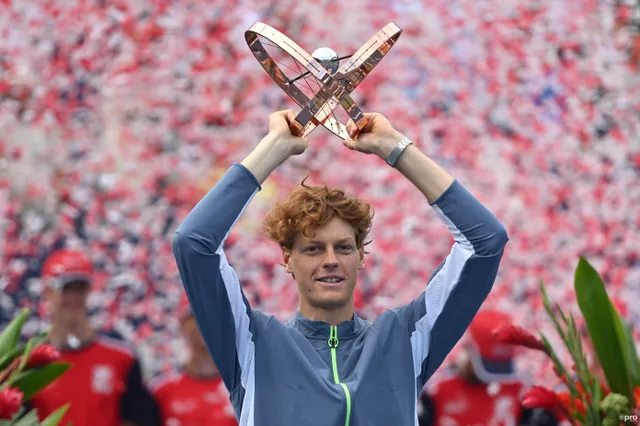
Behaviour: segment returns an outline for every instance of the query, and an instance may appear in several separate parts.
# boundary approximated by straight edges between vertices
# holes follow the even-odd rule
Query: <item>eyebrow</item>
[[[355,241],[351,238],[344,238],[339,240],[338,240],[333,244],[343,244],[347,243],[351,244],[355,244]],[[317,240],[311,240],[304,243],[308,245],[312,244],[316,244],[320,245],[325,244],[325,242]]]

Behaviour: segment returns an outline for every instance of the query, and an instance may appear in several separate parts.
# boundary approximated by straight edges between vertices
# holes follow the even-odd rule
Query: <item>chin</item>
[[[325,297],[323,298],[319,298],[311,301],[311,305],[317,308],[328,310],[342,308],[349,303],[349,298],[339,297]]]

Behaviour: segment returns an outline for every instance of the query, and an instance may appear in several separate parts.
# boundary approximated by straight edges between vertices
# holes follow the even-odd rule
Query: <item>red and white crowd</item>
[[[4,0],[0,2],[0,314],[0,324],[9,320],[20,307],[29,306],[41,313],[39,273],[43,258],[55,248],[63,246],[86,250],[96,265],[95,294],[90,301],[96,325],[115,331],[144,350],[149,376],[167,370],[179,359],[182,345],[175,313],[182,293],[171,249],[172,232],[191,207],[235,161],[240,161],[266,133],[269,112],[296,107],[262,69],[246,45],[243,32],[258,20],[278,28],[310,52],[327,45],[343,56],[352,53],[391,20],[404,29],[400,40],[352,95],[365,111],[378,111],[477,195],[507,225],[510,240],[489,305],[511,312],[519,326],[548,328],[539,293],[540,278],[545,282],[552,300],[574,309],[573,273],[581,254],[600,271],[612,295],[629,303],[640,298],[640,43],[634,26],[640,16],[633,2],[529,0],[335,1],[161,0],[46,0],[30,1]],[[268,180],[229,238],[227,256],[236,268],[251,303],[284,319],[294,314],[297,305],[296,286],[280,265],[279,250],[260,233],[261,220],[271,205],[309,174],[311,182],[340,186],[372,202],[376,210],[367,266],[361,276],[357,298],[361,315],[370,317],[415,298],[451,246],[447,230],[409,182],[379,159],[347,150],[336,137],[319,128],[310,135],[311,149],[283,166]],[[522,366],[539,377],[550,369],[528,356]],[[32,333],[42,326],[37,314],[27,326]],[[640,324],[636,309],[627,309],[628,321]]]

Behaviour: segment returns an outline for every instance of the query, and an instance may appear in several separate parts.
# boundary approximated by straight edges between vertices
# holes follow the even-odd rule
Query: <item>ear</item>
[[[359,256],[358,269],[361,270],[365,268],[364,253],[364,247],[362,247],[357,251],[359,252]]]
[[[285,271],[288,273],[293,273],[293,272],[290,261],[291,261],[291,251],[285,247],[282,247],[282,254],[283,262],[285,267]]]

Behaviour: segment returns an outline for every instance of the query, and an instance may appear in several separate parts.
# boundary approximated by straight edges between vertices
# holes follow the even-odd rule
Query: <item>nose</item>
[[[338,266],[338,262],[333,248],[329,247],[326,251],[325,254],[326,254],[324,259],[323,260],[323,267],[329,269],[334,268]]]

